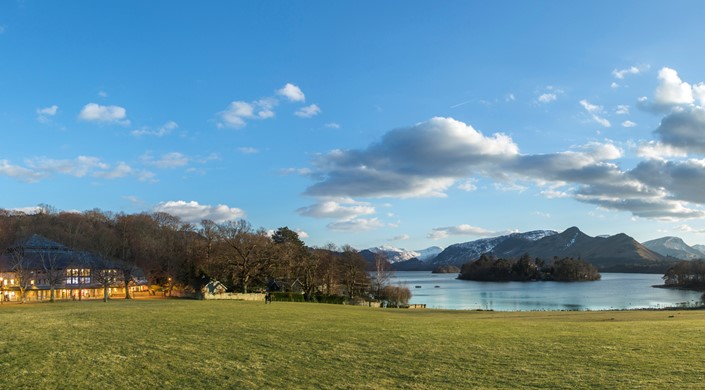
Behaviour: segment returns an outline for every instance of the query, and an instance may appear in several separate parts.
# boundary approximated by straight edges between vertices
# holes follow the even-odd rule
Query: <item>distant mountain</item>
[[[435,246],[416,251],[403,249],[385,245],[385,246],[376,247],[367,249],[370,253],[384,255],[390,263],[394,263],[403,262],[415,259],[425,262],[437,256],[442,250],[442,248]]]
[[[602,269],[608,269],[613,267],[632,268],[648,267],[665,262],[665,257],[647,248],[626,234],[622,233],[606,237],[592,237],[585,234],[576,227],[571,227],[563,232],[555,235],[545,237],[527,245],[499,246],[492,252],[499,256],[510,257],[518,257],[525,253],[533,257],[537,257],[547,260],[566,257],[580,258]]]
[[[689,246],[681,239],[677,237],[668,236],[641,243],[647,248],[664,256],[668,256],[684,260],[689,260],[705,258],[705,254],[696,248]]]
[[[603,270],[638,271],[650,272],[656,268],[661,269],[668,261],[665,256],[651,250],[639,243],[631,237],[623,233],[610,236],[590,237],[576,227],[572,227],[559,234],[553,231],[534,231],[478,240],[471,242],[453,245],[447,248],[433,260],[433,265],[443,265],[447,264],[460,265],[468,261],[476,260],[483,253],[490,252],[497,257],[510,258],[519,258],[526,252],[532,257],[536,257],[546,260],[551,260],[555,257],[561,258],[568,257],[579,258],[592,264]]]
[[[705,255],[705,245],[697,244],[695,245],[694,245],[691,247],[699,251]]]
[[[449,246],[434,258],[431,262],[434,266],[447,265],[453,265],[460,266],[466,262],[478,259],[482,253],[492,252],[499,245],[507,242],[507,247],[514,245],[526,245],[531,242],[550,236],[557,234],[557,232],[548,230],[538,230],[524,233],[515,233],[492,238],[479,239],[474,241],[456,244]]]

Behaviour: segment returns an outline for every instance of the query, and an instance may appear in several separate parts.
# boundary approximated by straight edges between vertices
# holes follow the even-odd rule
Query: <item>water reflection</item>
[[[409,287],[413,295],[410,303],[425,304],[430,308],[469,310],[525,311],[530,310],[596,310],[650,308],[660,308],[673,306],[694,305],[700,301],[700,293],[691,291],[656,288],[650,287],[662,283],[661,275],[640,274],[603,273],[600,281],[572,283],[558,282],[478,282],[456,280],[456,274],[433,274],[429,272],[408,272],[397,272],[390,282]]]

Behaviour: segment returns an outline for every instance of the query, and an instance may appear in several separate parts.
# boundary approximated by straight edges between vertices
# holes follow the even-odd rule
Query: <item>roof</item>
[[[60,243],[47,239],[39,234],[34,234],[28,239],[8,249],[7,253],[0,256],[0,270],[5,271],[11,270],[17,263],[17,254],[21,253],[22,258],[24,262],[24,268],[29,269],[44,269],[44,265],[52,263],[51,268],[56,269],[65,269],[75,267],[87,268],[92,266],[104,269],[121,268],[119,262],[107,259],[90,252],[73,250]]]

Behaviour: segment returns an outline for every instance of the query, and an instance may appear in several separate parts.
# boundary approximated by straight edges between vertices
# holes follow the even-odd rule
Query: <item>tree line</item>
[[[701,260],[679,261],[667,270],[663,277],[665,286],[672,287],[705,291],[705,260],[699,259]]]
[[[283,226],[272,233],[262,228],[256,229],[243,219],[218,223],[205,219],[199,224],[186,223],[176,216],[161,212],[129,214],[104,211],[98,209],[82,212],[58,212],[49,206],[43,206],[40,212],[35,214],[0,210],[0,248],[5,251],[33,234],[38,234],[76,250],[89,251],[101,258],[113,260],[120,266],[127,288],[134,279],[135,273],[142,272],[150,284],[160,286],[169,294],[173,289],[191,290],[197,295],[210,280],[219,280],[232,291],[247,292],[270,290],[301,292],[306,301],[314,301],[323,296],[340,296],[348,299],[359,298],[384,300],[396,304],[405,300],[402,287],[387,288],[392,266],[381,256],[375,257],[375,264],[370,264],[349,244],[338,247],[332,243],[321,247],[307,247],[295,231]]]
[[[584,281],[599,280],[601,276],[595,266],[579,259],[554,257],[553,261],[547,262],[538,258],[533,259],[526,253],[517,260],[498,258],[491,254],[487,253],[480,256],[478,260],[466,263],[462,267],[458,278],[465,280],[488,281],[530,281],[534,280],[553,281]]]

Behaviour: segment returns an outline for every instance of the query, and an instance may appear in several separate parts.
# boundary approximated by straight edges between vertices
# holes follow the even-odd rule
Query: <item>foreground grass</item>
[[[559,312],[511,313],[376,309],[322,304],[280,303],[270,304],[241,302],[169,300],[117,301],[0,306],[0,384],[4,388],[193,388],[508,388],[526,387],[549,388],[701,388],[705,379],[705,311]]]

